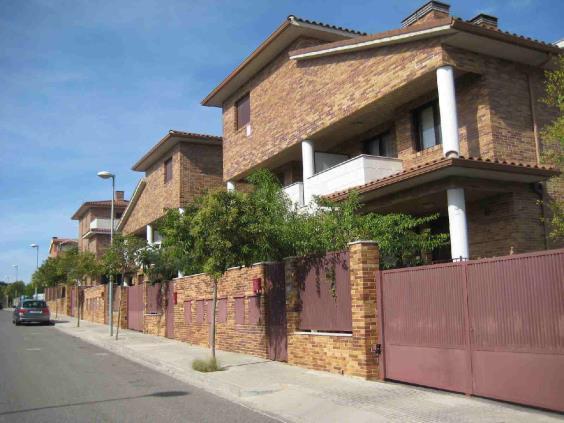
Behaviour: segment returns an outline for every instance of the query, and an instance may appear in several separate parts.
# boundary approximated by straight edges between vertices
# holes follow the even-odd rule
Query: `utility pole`
[[[34,243],[29,246],[31,247],[35,249],[36,249],[36,271],[38,270],[39,252],[39,245]],[[34,299],[37,300],[38,290],[38,288],[36,284],[35,289]]]

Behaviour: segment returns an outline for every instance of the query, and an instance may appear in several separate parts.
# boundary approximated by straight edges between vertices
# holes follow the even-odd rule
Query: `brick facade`
[[[84,289],[84,297],[82,318],[85,320],[100,324],[104,324],[107,322],[106,301],[107,290],[106,285],[100,285]]]
[[[199,143],[181,142],[153,163],[145,173],[145,185],[141,194],[134,205],[121,229],[124,234],[137,234],[144,237],[145,226],[155,222],[158,218],[162,217],[166,209],[185,207],[196,198],[211,189],[222,185],[222,145]],[[164,162],[172,158],[172,179],[166,183],[164,176]]]
[[[216,330],[216,348],[223,350],[249,354],[268,359],[268,343],[266,331],[266,293],[257,297],[253,291],[252,278],[260,278],[264,282],[266,277],[265,271],[267,264],[258,264],[248,268],[237,268],[228,270],[218,283],[218,300],[226,301],[226,321],[217,321]],[[175,338],[182,341],[201,346],[208,347],[210,327],[206,305],[204,303],[204,319],[202,323],[197,322],[197,301],[201,300],[208,301],[212,299],[212,282],[206,274],[199,274],[181,278],[175,279],[175,290],[177,294],[177,304],[174,308],[175,328]],[[244,323],[235,323],[235,306],[236,298],[244,298]],[[255,298],[258,299],[258,322],[251,322],[250,313],[250,307],[255,307]],[[191,301],[191,324],[185,320],[185,305],[186,301]]]

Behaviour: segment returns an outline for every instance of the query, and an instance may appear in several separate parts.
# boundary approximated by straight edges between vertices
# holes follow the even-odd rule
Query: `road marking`
[[[41,348],[26,348],[27,351],[41,351]]]

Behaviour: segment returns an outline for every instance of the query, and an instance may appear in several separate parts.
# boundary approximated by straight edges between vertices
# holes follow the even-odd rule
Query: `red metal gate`
[[[143,332],[144,326],[144,303],[143,298],[144,288],[144,284],[139,284],[137,285],[128,287],[127,290],[128,312],[127,316],[128,328],[134,330]]]
[[[383,339],[384,343],[383,372],[386,378],[563,411],[564,407],[564,300],[564,249],[452,264],[402,269],[381,272]]]
[[[171,281],[166,284],[167,293],[166,310],[165,309],[166,317],[166,329],[165,336],[168,338],[174,339],[174,301],[175,297],[174,292],[174,282]]]
[[[286,316],[285,285],[284,263],[274,263],[267,265],[265,270],[267,297],[268,323],[266,327],[267,333],[269,359],[279,361],[287,361],[287,339]]]

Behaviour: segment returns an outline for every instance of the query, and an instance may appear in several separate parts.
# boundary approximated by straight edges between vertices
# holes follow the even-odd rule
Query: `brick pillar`
[[[299,292],[299,287],[297,286],[296,267],[296,258],[292,257],[284,259],[285,266],[286,312],[287,334],[291,334],[298,331],[299,323],[299,317],[301,306]]]
[[[350,273],[351,283],[353,352],[356,363],[356,375],[369,379],[377,379],[379,375],[377,356],[370,350],[379,342],[378,325],[376,274],[379,269],[379,249],[374,241],[357,241],[349,244],[350,258]]]

